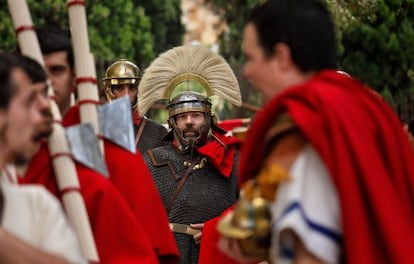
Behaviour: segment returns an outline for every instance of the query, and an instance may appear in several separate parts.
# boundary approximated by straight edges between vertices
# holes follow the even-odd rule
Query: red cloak
[[[112,184],[101,175],[75,162],[76,169],[81,189],[80,192],[84,200],[95,241],[100,259],[100,263],[104,264],[127,263],[158,263],[157,258],[142,225],[137,221],[122,197]],[[20,183],[34,183],[41,184],[61,200],[61,194],[58,190],[56,179],[54,174],[48,149],[46,144],[44,143],[37,154],[32,159],[27,169],[27,172],[24,178],[19,178]]]
[[[150,173],[140,153],[133,154],[125,150],[108,140],[104,139],[104,145],[105,159],[109,173],[109,180],[119,191],[125,199],[136,218],[140,222],[151,241],[161,263],[178,263],[179,259],[179,253],[172,233],[169,227],[167,214],[163,206],[161,198]],[[64,126],[74,125],[79,123],[79,107],[75,106],[70,109],[63,121]]]
[[[390,107],[382,100],[357,80],[332,71],[324,71],[317,74],[307,82],[285,90],[270,101],[267,105],[256,117],[252,125],[242,152],[239,170],[242,183],[258,174],[263,160],[264,139],[267,132],[279,115],[287,112],[295,124],[320,155],[329,171],[337,190],[340,202],[343,230],[345,261],[353,263],[414,263],[414,255],[412,251],[414,240],[414,154],[402,129],[402,125]]]

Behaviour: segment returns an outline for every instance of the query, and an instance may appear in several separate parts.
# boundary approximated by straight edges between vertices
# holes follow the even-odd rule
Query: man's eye
[[[123,87],[119,86],[114,86],[113,85],[112,90],[117,91],[122,91],[123,89]]]
[[[178,114],[177,119],[181,120],[185,119],[185,116],[183,115],[179,115]]]
[[[56,75],[54,74],[59,74],[63,72],[64,72],[65,68],[65,67],[60,65],[56,65],[56,66],[49,67],[51,68],[49,69],[51,74]]]
[[[112,91],[115,92],[121,92],[126,88],[123,86],[112,86]]]

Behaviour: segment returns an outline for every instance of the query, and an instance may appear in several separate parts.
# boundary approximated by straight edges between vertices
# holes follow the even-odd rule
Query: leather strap
[[[190,225],[174,223],[169,223],[170,228],[172,232],[185,234],[193,236],[201,232],[201,230],[195,229],[190,227]]]
[[[144,128],[147,120],[145,116],[143,116],[141,120],[141,122],[136,135],[135,144],[137,146],[141,138],[143,131]]]
[[[177,186],[174,192],[171,197],[169,204],[167,208],[167,213],[169,216],[169,213],[177,196],[181,190],[186,180],[193,170],[194,166],[198,164],[199,163],[201,159],[201,155],[197,157],[197,158],[187,169],[184,173],[177,185]]]

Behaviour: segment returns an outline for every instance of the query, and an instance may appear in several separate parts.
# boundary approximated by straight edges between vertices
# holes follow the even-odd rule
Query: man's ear
[[[293,60],[292,60],[290,47],[284,43],[279,43],[275,45],[274,50],[274,55],[277,59],[280,67],[282,68],[280,69],[287,69],[291,67],[293,63]]]

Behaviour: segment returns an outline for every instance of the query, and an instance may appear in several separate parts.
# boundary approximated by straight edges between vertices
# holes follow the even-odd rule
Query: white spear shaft
[[[51,99],[51,109],[55,121],[52,135],[48,138],[49,144],[49,149],[59,189],[62,193],[62,198],[64,206],[70,222],[74,228],[78,236],[83,254],[90,261],[98,262],[99,259],[94,240],[83,199],[79,191],[80,187],[74,163],[71,157],[68,145],[61,122],[61,115],[55,101]],[[40,64],[44,66],[43,58],[36,34],[33,29],[33,23],[29,11],[28,6],[25,0],[8,0],[8,5],[17,35],[19,45],[23,54],[37,60]],[[53,88],[49,84],[48,94],[53,97]]]
[[[71,31],[71,36],[74,50],[75,68],[77,79],[77,87],[80,105],[80,115],[82,123],[91,123],[95,129],[95,133],[98,134],[99,130],[99,126],[98,115],[96,105],[99,100],[98,88],[97,83],[94,58],[90,50],[87,23],[87,19],[85,5],[85,1],[79,0],[67,0],[69,20]],[[104,155],[103,150],[103,142],[100,140],[100,146],[102,154]]]

